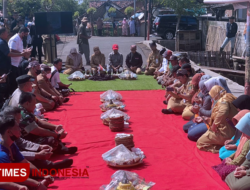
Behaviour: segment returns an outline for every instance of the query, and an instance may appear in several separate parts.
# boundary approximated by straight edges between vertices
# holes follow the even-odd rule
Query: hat
[[[16,81],[18,85],[23,84],[27,82],[32,82],[36,80],[31,76],[29,75],[22,75],[18,77],[17,76]]]
[[[32,63],[31,61],[27,67],[27,69],[29,69],[40,65],[38,61],[32,61]]]
[[[88,18],[86,17],[82,17],[84,18],[80,21],[83,22],[88,22]]]
[[[186,63],[182,65],[181,69],[191,70],[191,68],[192,68],[190,64]]]
[[[28,22],[27,25],[28,26],[32,26],[34,24],[32,22]]]
[[[188,74],[186,69],[179,69],[177,72],[177,76],[183,76]]]
[[[155,42],[154,41],[150,43],[149,42],[150,47],[155,46],[157,46]]]
[[[172,60],[177,60],[178,58],[176,56],[172,55],[170,58],[170,62]]]
[[[165,58],[168,56],[172,56],[172,51],[168,50],[164,52],[162,56]]]
[[[234,18],[236,17],[233,16],[229,17],[229,19],[236,19]]]
[[[113,50],[118,50],[119,48],[120,47],[116,44],[115,43],[112,47]]]
[[[41,69],[41,70],[48,71],[46,70],[51,70],[51,69],[48,65],[44,64],[42,64],[40,65]]]

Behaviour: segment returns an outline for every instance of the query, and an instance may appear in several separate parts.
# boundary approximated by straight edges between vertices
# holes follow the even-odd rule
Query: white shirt
[[[59,88],[59,87],[58,83],[61,82],[60,79],[60,75],[56,67],[54,66],[52,66],[51,69],[51,73],[53,73],[56,69],[57,71],[53,76],[51,79],[51,85],[55,88]]]
[[[162,72],[166,73],[168,64],[168,60],[165,58],[163,58],[162,67],[157,71]]]
[[[21,53],[22,51],[23,53],[23,42],[19,35],[20,34],[16,34],[11,38],[10,39],[8,43],[9,48],[17,51]],[[11,57],[11,64],[16,67],[18,67],[19,64],[22,58],[21,56],[19,57]]]
[[[22,92],[21,91],[18,87],[14,92],[13,91],[12,97],[9,103],[9,106],[13,107],[17,107],[19,103],[19,99]]]

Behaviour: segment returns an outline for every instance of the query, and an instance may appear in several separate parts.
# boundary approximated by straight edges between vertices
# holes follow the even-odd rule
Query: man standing
[[[8,38],[8,32],[6,28],[0,28],[0,76],[1,76],[10,72],[12,68],[11,63],[11,57],[22,58],[22,56],[29,56],[30,52],[26,51],[27,52],[20,51],[22,52],[16,52],[10,51],[8,45],[6,41]],[[12,84],[9,83],[11,83],[10,76],[11,78],[10,74],[7,78],[7,83],[5,92],[7,95],[12,94],[12,93],[15,89],[13,86],[10,90],[11,85],[12,86],[13,82],[12,80]],[[15,78],[17,77],[11,79],[14,80],[14,83],[16,83]],[[16,86],[16,84],[13,85]]]
[[[227,28],[226,37],[220,49],[221,54],[223,51],[223,50],[228,43],[231,42],[231,56],[233,55],[234,49],[236,38],[237,37],[235,37],[238,30],[238,26],[234,21],[235,18],[232,16],[233,17],[229,17],[229,23],[227,23]]]
[[[126,63],[128,70],[129,70],[137,74],[141,74],[141,67],[143,63],[142,57],[141,54],[136,51],[137,49],[136,45],[132,45],[131,48],[131,52],[127,55],[126,59]]]
[[[13,29],[16,27],[17,23],[18,15],[15,11],[13,14],[13,19],[14,19],[11,23],[11,29],[10,31],[13,35]]]
[[[22,27],[17,34],[16,34],[11,38],[10,39],[8,43],[9,47],[11,52],[15,53],[19,53],[20,54],[24,51],[23,46],[23,38],[28,36],[29,31],[26,27]],[[18,70],[19,63],[21,62],[22,57],[21,56],[19,57],[12,57],[11,60],[11,65],[12,63],[11,70],[10,79],[11,79],[10,83],[11,87],[11,94],[17,87],[16,79],[19,75]],[[27,53],[30,53],[30,50],[27,50]]]
[[[42,39],[41,35],[37,35],[37,34],[36,30],[35,25],[31,25],[30,27],[30,31],[29,35],[31,36],[31,44],[33,47],[31,54],[32,57],[36,57],[37,53],[38,55],[38,59],[40,64],[42,63],[41,59],[42,53],[43,37]],[[50,51],[49,54],[51,53]]]
[[[100,17],[99,17],[97,21],[97,25],[98,35],[101,36],[102,36],[102,35],[103,21],[102,21]]]
[[[79,47],[79,52],[82,56],[83,53],[85,56],[86,61],[86,65],[90,65],[90,52],[89,43],[88,41],[91,37],[87,35],[86,28],[88,20],[87,17],[82,17],[84,18],[80,21],[82,22],[79,28],[78,33],[77,39],[77,43]]]
[[[112,51],[109,55],[109,63],[110,69],[109,67],[109,71],[110,73],[112,68],[114,73],[119,72],[119,68],[123,66],[123,55],[118,52],[119,48],[120,47],[116,44],[115,44],[112,46],[113,52]]]
[[[154,72],[158,71],[159,67],[162,63],[163,59],[161,55],[160,56],[160,52],[161,51],[157,50],[156,44],[157,43],[153,42],[149,44],[151,48],[152,52],[150,53],[147,61],[148,63],[146,68],[145,75],[154,75]]]

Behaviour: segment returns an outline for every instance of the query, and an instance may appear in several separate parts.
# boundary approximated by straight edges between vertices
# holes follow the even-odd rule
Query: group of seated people
[[[54,162],[50,161],[50,157],[54,155],[75,154],[77,151],[77,147],[67,147],[63,140],[68,134],[62,125],[58,125],[51,123],[49,118],[44,118],[43,113],[51,111],[69,101],[69,98],[63,93],[63,89],[68,89],[69,85],[63,84],[60,80],[59,72],[62,67],[62,60],[56,58],[52,67],[44,64],[40,65],[38,61],[34,60],[29,61],[27,66],[27,74],[24,74],[16,78],[16,80],[18,87],[10,97],[4,104],[0,113],[0,163],[30,163],[30,170],[46,169],[50,170],[51,169],[56,170],[70,167],[73,163],[73,159],[65,159],[61,161]],[[0,189],[12,190],[15,189],[35,189],[44,190],[55,180],[49,175],[45,177],[41,176],[31,176],[25,182],[19,183],[8,183],[0,182]]]
[[[94,47],[93,49],[94,53],[91,57],[90,63],[91,69],[91,73],[96,75],[99,71],[102,74],[108,72],[109,74],[114,73],[119,73],[123,71],[123,56],[119,51],[119,47],[116,43],[112,47],[113,51],[109,54],[108,58],[108,62],[109,62],[106,66],[105,61],[105,55],[101,52],[99,47]],[[83,63],[81,54],[77,52],[76,48],[72,48],[69,55],[67,56],[65,66],[66,68],[63,73],[69,75],[77,71],[81,71],[82,73],[84,70],[88,75],[90,71],[85,71],[85,70],[84,66],[83,68]],[[131,51],[126,57],[126,65],[125,69],[133,72],[137,74],[141,74],[141,69],[143,62],[141,54],[137,52],[137,48],[136,45],[132,45],[130,49]]]
[[[149,70],[160,85],[166,89],[165,99],[163,102],[167,107],[161,110],[163,114],[181,114],[183,119],[189,121],[183,126],[183,130],[187,135],[188,139],[197,143],[198,150],[215,153],[219,153],[222,163],[212,168],[216,171],[232,190],[245,190],[250,189],[250,96],[246,95],[242,95],[237,98],[233,95],[228,87],[227,82],[222,76],[212,77],[200,71],[196,73],[192,67],[189,60],[186,55],[178,57],[173,55],[171,51],[158,51],[158,59],[165,63],[154,69],[149,66]],[[166,65],[164,69],[161,69],[162,65]]]

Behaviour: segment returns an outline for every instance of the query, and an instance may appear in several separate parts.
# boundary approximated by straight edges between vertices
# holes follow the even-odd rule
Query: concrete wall
[[[209,26],[213,26],[221,28],[221,29],[226,31],[226,26],[227,22],[219,21],[208,21],[204,20],[206,21],[200,21],[200,30],[202,30],[202,46],[205,51],[207,49],[206,46],[207,43],[206,43],[208,32],[208,30]],[[246,46],[243,34],[245,26],[245,23],[243,22],[237,22],[238,26],[238,32],[236,41],[235,50],[234,54],[237,56],[242,56],[242,54]],[[220,47],[216,47],[213,51],[218,51]],[[213,34],[216,35],[218,34]],[[221,43],[222,44],[223,40]]]

